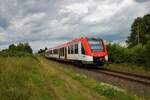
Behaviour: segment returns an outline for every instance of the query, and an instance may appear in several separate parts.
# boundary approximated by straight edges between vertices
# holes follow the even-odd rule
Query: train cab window
[[[85,51],[83,45],[81,43],[81,50],[82,54],[85,54]]]
[[[98,39],[88,39],[88,42],[92,51],[102,51],[103,49],[103,47],[102,40]]]
[[[75,49],[75,54],[78,54],[78,44],[76,44],[74,45]]]

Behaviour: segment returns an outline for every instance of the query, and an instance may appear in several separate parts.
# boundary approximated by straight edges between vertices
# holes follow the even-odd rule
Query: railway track
[[[120,78],[132,81],[140,83],[147,85],[149,85],[150,87],[150,77],[137,74],[130,73],[126,72],[116,71],[108,69],[102,69],[98,70],[93,70],[98,73],[102,73],[108,75]]]
[[[125,72],[112,70],[104,68],[99,69],[95,69],[89,68],[91,69],[87,68],[84,68],[86,67],[80,66],[80,67],[71,63],[62,62],[62,63],[70,65],[74,65],[74,67],[79,68],[81,68],[85,70],[92,71],[98,73],[102,73],[110,76],[117,77],[118,78],[127,80],[140,83],[146,85],[150,86],[150,77],[148,76],[147,76],[136,74]]]

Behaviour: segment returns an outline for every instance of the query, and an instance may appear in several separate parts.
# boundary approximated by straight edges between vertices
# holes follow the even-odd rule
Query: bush
[[[144,55],[146,63],[144,64],[149,67],[150,67],[150,41],[148,41],[145,47],[145,51]]]
[[[19,51],[29,53],[33,54],[32,53],[32,49],[29,45],[28,43],[20,43],[17,45],[11,44],[8,49],[8,50],[13,51]]]
[[[140,45],[137,45],[132,48],[130,48],[131,56],[131,61],[138,64],[144,64],[145,62],[144,50],[144,46],[143,48],[142,44],[138,44]]]
[[[140,44],[135,46],[132,48],[121,47],[120,45],[116,44],[108,44],[107,47],[109,55],[109,61],[115,63],[129,63],[144,64],[146,62],[145,59],[145,48]],[[147,47],[147,52],[148,54],[146,54],[147,56],[149,54],[149,53],[148,49],[149,51],[150,49],[149,50],[150,47]],[[148,58],[146,59],[150,59],[150,57]]]
[[[1,51],[0,52],[0,56],[5,57],[11,57],[18,56],[16,57],[29,56],[33,56],[32,53],[32,49],[29,45],[28,43],[20,43],[17,45],[12,44],[7,48],[9,49],[5,49]]]
[[[15,51],[3,50],[5,51],[0,51],[0,56],[3,57],[19,57],[30,56],[34,56],[32,54],[24,52],[19,51]]]
[[[109,61],[112,62],[119,63],[128,62],[132,61],[130,59],[130,53],[128,49],[120,46],[116,44],[108,44],[107,47],[109,55]]]

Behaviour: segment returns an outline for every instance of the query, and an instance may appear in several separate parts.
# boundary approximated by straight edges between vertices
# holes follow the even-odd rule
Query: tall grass
[[[37,100],[38,96],[38,89],[36,85],[37,85],[35,80],[40,80],[39,74],[40,74],[38,70],[39,64],[36,60],[31,57],[24,57],[18,58],[20,57],[3,58],[1,56],[0,61],[0,100]]]
[[[91,92],[96,94],[97,92],[100,95],[105,97],[109,99],[110,100],[140,100],[141,98],[130,92],[123,89],[117,87],[110,84],[100,82],[100,83],[95,80],[92,79],[84,74],[79,73],[75,73],[75,71],[71,68],[71,64],[70,66],[69,64],[67,68],[65,64],[61,64],[56,62],[49,61],[51,65],[54,65],[52,66],[58,69],[56,70],[58,70],[71,77],[73,77],[71,78],[79,82],[84,86],[88,88],[89,88],[89,89]]]
[[[76,74],[73,70],[63,67],[67,65],[65,65],[51,61],[41,58],[36,59],[32,57],[0,57],[0,100],[99,100],[112,99],[110,98],[122,100],[123,97],[125,99],[123,100],[128,100],[132,99],[134,100],[139,98],[125,91],[121,91],[117,88],[110,85],[97,83],[95,80],[92,80],[85,75]]]

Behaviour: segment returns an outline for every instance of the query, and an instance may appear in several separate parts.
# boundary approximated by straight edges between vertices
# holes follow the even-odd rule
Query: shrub
[[[143,48],[142,44],[138,44],[140,45],[137,45],[132,48],[130,48],[131,56],[131,61],[138,64],[144,64],[145,62],[144,50],[144,46]]]
[[[148,41],[145,47],[145,51],[144,55],[146,63],[144,64],[149,67],[150,67],[150,41]]]
[[[109,61],[115,63],[129,63],[144,64],[146,62],[145,60],[145,51],[146,53],[144,46],[140,45],[142,44],[137,45],[132,48],[121,47],[120,45],[116,44],[108,44],[107,47],[109,55]],[[150,55],[149,54],[150,49],[149,49],[150,47],[146,46],[147,53],[146,55]],[[149,57],[149,58],[146,59],[150,59],[150,58],[150,57],[148,56],[146,56]]]
[[[128,49],[120,46],[116,44],[108,44],[107,47],[109,55],[109,61],[112,62],[118,63],[122,63],[127,61],[128,63],[130,60],[130,54]]]
[[[34,56],[32,54],[24,52],[19,51],[15,51],[3,50],[5,51],[0,51],[0,56],[3,57],[19,57],[30,56]]]
[[[20,43],[17,45],[11,44],[8,49],[8,50],[13,51],[19,51],[29,53],[33,54],[32,53],[32,49],[28,43]]]
[[[12,44],[7,48],[9,49],[5,49],[1,51],[0,52],[0,56],[5,57],[11,57],[18,56],[16,57],[29,56],[33,56],[32,53],[32,49],[29,45],[28,43],[20,43],[17,45]]]

